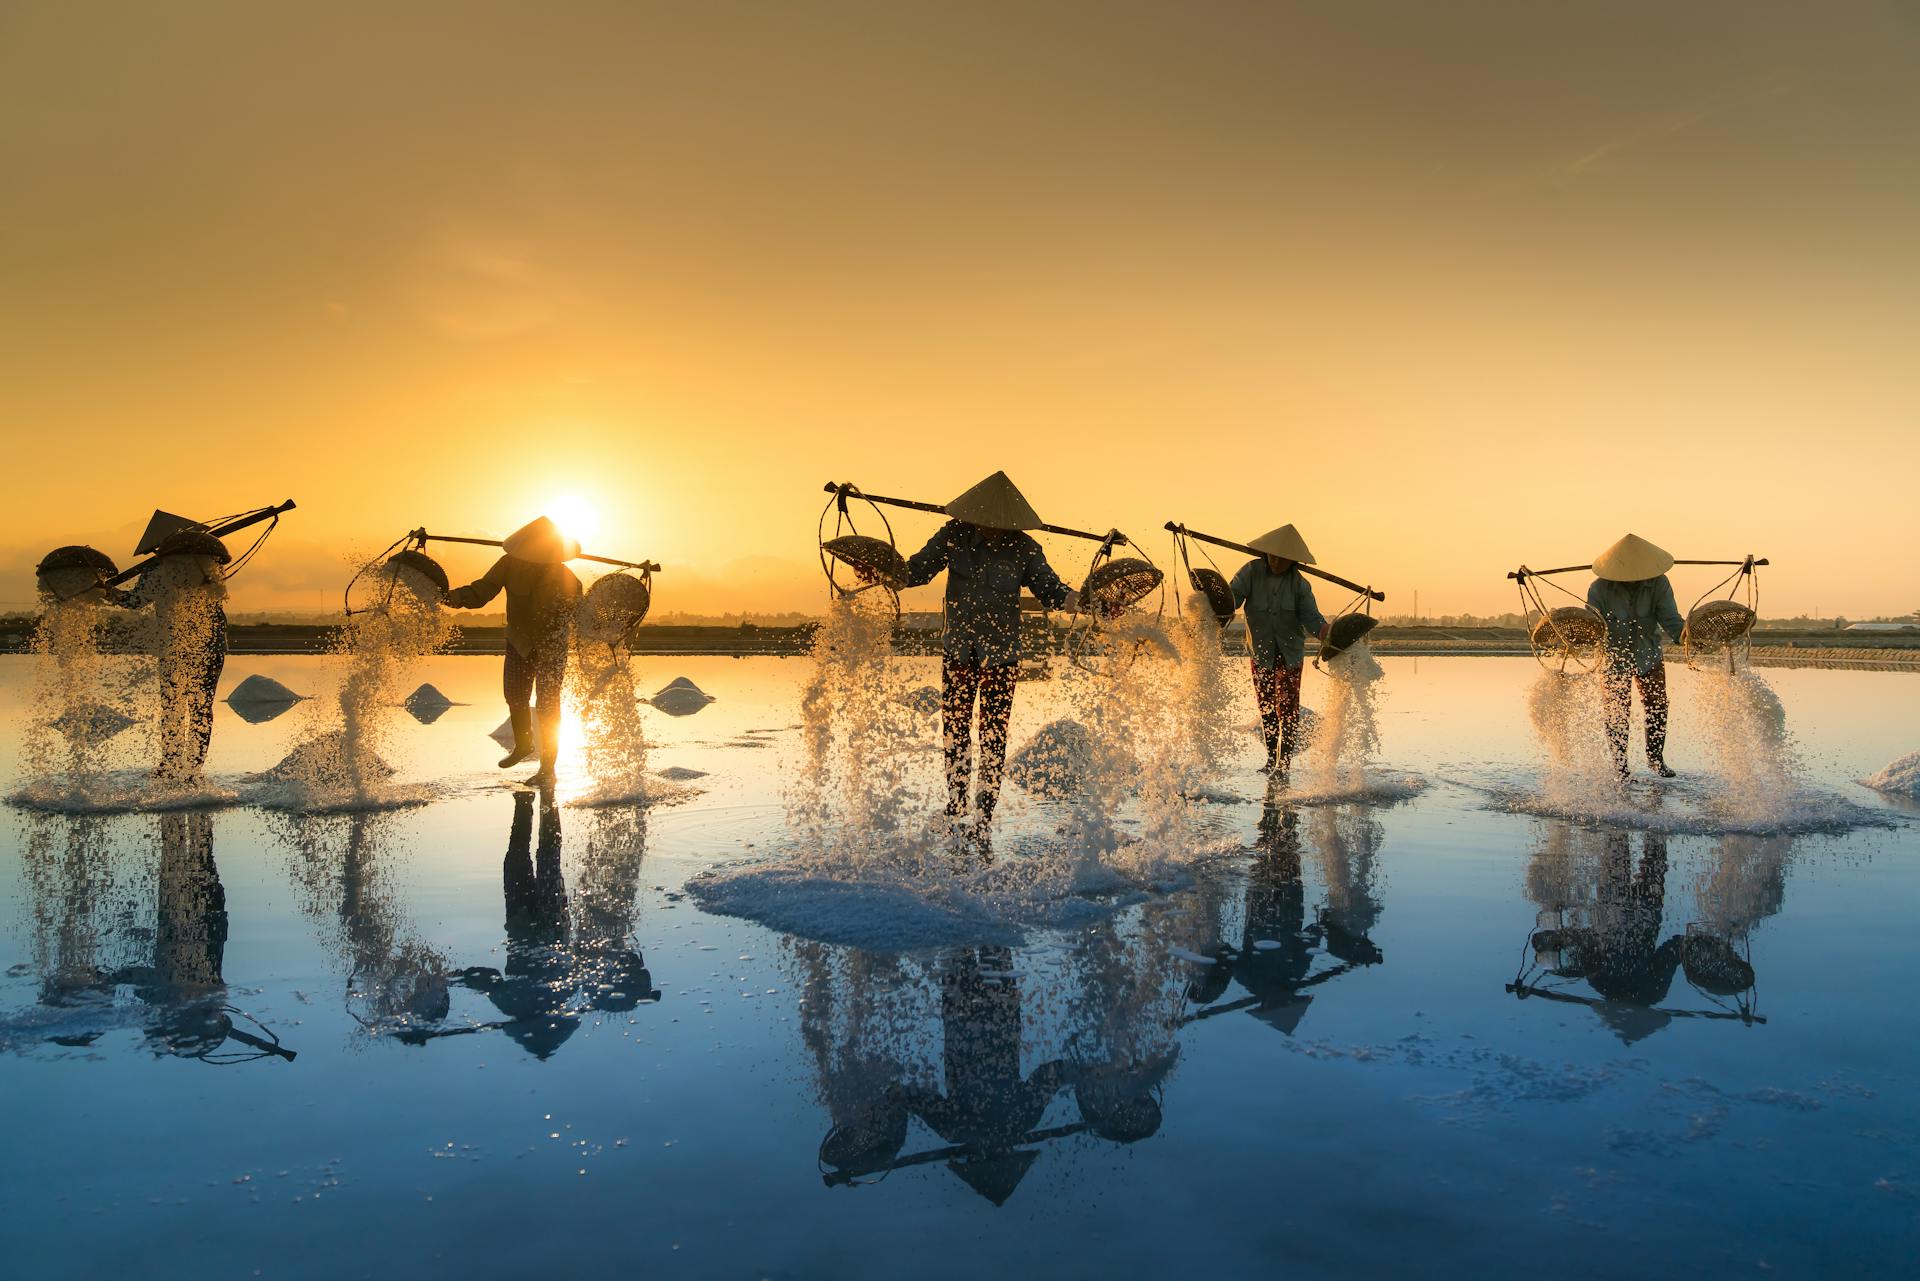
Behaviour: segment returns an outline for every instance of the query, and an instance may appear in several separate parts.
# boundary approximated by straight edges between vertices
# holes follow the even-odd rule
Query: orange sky
[[[1390,612],[1510,609],[1506,568],[1582,561],[1629,528],[1690,557],[1771,555],[1763,612],[1875,614],[1920,608],[1912,506],[1920,468],[1920,18],[1896,4],[977,3],[972,5],[16,3],[0,10],[0,413],[12,463],[0,525],[0,604],[26,606],[33,560],[53,544],[92,540],[124,562],[151,507],[207,515],[293,496],[301,506],[235,588],[238,609],[321,609],[336,601],[346,556],[382,547],[410,526],[500,535],[568,491],[601,507],[600,551],[662,560],[661,611],[816,609],[823,600],[812,537],[826,479],[940,502],[1005,466],[1048,520],[1142,533],[1176,518],[1241,537],[1293,520],[1328,567],[1385,588]],[[1077,582],[1086,549],[1053,542],[1055,565]],[[903,540],[918,545],[932,519],[904,516]],[[448,554],[456,576],[485,561]]]

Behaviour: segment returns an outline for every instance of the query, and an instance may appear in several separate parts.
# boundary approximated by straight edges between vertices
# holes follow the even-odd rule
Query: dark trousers
[[[567,650],[559,645],[528,659],[509,643],[506,652],[503,673],[503,693],[510,712],[518,719],[529,714],[537,692],[537,712],[542,728],[540,740],[544,754],[557,750],[559,723],[563,705],[563,692],[567,661]]]
[[[161,776],[171,779],[189,779],[202,767],[209,749],[216,690],[227,652],[227,641],[223,622],[203,644],[174,651],[164,657],[161,679],[159,740]]]
[[[990,666],[945,660],[942,667],[943,689],[942,715],[948,795],[947,813],[957,815],[967,811],[969,777],[972,772],[971,749],[976,700],[979,719],[979,803],[981,818],[990,818],[1001,784],[1017,669],[1014,664]]]
[[[1256,660],[1252,666],[1253,684],[1260,713],[1263,733],[1270,759],[1277,755],[1290,757],[1293,753],[1300,715],[1301,686],[1304,667],[1290,668],[1281,663],[1263,669]]]
[[[1638,683],[1644,710],[1646,747],[1649,762],[1663,762],[1669,708],[1664,663],[1657,663],[1646,672],[1635,673],[1627,666],[1609,664],[1604,671],[1604,711],[1607,736],[1618,768],[1625,771],[1630,733],[1631,698],[1633,686]]]

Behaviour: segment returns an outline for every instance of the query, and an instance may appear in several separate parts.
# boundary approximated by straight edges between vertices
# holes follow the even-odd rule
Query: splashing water
[[[568,694],[578,713],[582,737],[583,762],[591,784],[583,795],[573,798],[573,804],[590,805],[609,804],[645,798],[649,794],[647,778],[648,743],[639,705],[631,654],[625,643],[596,643],[581,635],[575,649],[575,660],[569,671]]]
[[[1133,882],[1150,882],[1190,856],[1196,843],[1188,821],[1186,798],[1201,789],[1211,771],[1195,739],[1196,710],[1185,697],[1188,683],[1180,648],[1159,618],[1135,610],[1103,625],[1100,639],[1109,659],[1099,671],[1071,670],[1066,691],[1087,736],[1080,785],[1070,793],[1068,818],[1060,833],[1070,881],[1078,889],[1101,888],[1117,872]],[[1132,832],[1122,828],[1122,811],[1134,800]]]
[[[1404,798],[1423,787],[1425,781],[1414,774],[1379,770],[1373,765],[1380,749],[1378,709],[1384,670],[1363,639],[1320,665],[1327,678],[1325,701],[1287,797],[1297,803],[1311,804],[1362,797],[1385,800]]]
[[[368,813],[333,815],[304,814],[281,820],[290,825],[285,844],[298,905],[315,927],[322,944],[342,976],[347,1010],[367,1036],[381,1036],[438,1024],[450,1009],[449,960],[423,939],[413,922],[392,869],[403,863],[392,847],[390,815]]]
[[[86,598],[48,602],[36,625],[29,645],[34,662],[33,710],[27,734],[31,747],[21,762],[29,782],[23,796],[46,800],[98,796],[109,790],[107,777],[151,756],[153,662],[150,655],[108,654],[110,608],[96,599]]]
[[[336,697],[311,702],[307,731],[291,754],[262,777],[271,788],[257,799],[270,805],[313,810],[372,808],[420,802],[428,797],[424,789],[393,785],[394,768],[387,759],[394,722],[418,661],[447,647],[456,633],[433,584],[409,566],[388,564],[361,579],[370,606],[356,609],[335,634],[329,647],[333,665],[341,671]]]
[[[812,866],[840,873],[858,873],[883,867],[905,872],[926,870],[937,843],[913,838],[916,819],[930,807],[932,792],[924,765],[923,732],[911,707],[904,666],[893,661],[892,611],[876,598],[855,596],[834,600],[814,639],[811,675],[801,692],[803,763],[786,796],[790,824],[801,840],[797,856]]]
[[[1587,804],[1596,796],[1616,795],[1618,788],[1605,737],[1602,678],[1601,673],[1542,669],[1527,692],[1528,710],[1535,733],[1547,752],[1547,769],[1542,784],[1542,799],[1551,806],[1572,808]]]
[[[1785,819],[1802,790],[1797,780],[1798,768],[1782,704],[1770,686],[1743,665],[1731,670],[1718,666],[1702,671],[1695,682],[1694,701],[1702,731],[1702,746],[1716,768],[1715,807],[1752,823],[1765,824]]]
[[[1195,591],[1187,598],[1183,612],[1166,627],[1179,659],[1172,698],[1187,720],[1187,731],[1200,768],[1210,775],[1217,774],[1233,760],[1238,744],[1235,732],[1236,692],[1227,676],[1227,667],[1221,644],[1221,629],[1204,594]]]

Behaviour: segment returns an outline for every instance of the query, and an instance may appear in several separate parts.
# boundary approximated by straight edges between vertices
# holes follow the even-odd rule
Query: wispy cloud
[[[1693,129],[1706,122],[1738,111],[1752,108],[1785,96],[1792,86],[1792,78],[1784,72],[1776,72],[1755,81],[1749,81],[1590,148],[1570,159],[1551,165],[1538,176],[1551,180],[1575,180],[1605,165],[1623,154],[1655,144]]]

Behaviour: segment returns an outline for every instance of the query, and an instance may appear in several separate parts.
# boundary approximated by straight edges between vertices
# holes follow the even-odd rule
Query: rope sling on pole
[[[1558,655],[1557,670],[1565,671],[1570,661],[1584,671],[1593,671],[1606,642],[1606,622],[1585,600],[1550,580],[1551,576],[1593,569],[1591,563],[1535,571],[1523,565],[1505,575],[1518,584],[1523,616],[1539,615],[1528,627],[1529,647],[1542,666],[1554,667],[1550,659]],[[1689,611],[1681,639],[1691,667],[1694,653],[1725,647],[1732,668],[1735,649],[1743,640],[1750,646],[1750,633],[1758,614],[1757,567],[1770,565],[1769,559],[1748,556],[1740,560],[1674,559],[1675,566],[1736,566],[1735,572],[1703,594]],[[1575,601],[1575,605],[1549,609],[1536,584],[1544,577],[1549,585]],[[1735,584],[1726,600],[1710,602],[1706,599],[1730,584]],[[1743,580],[1748,593],[1745,605],[1732,599]]]
[[[1297,571],[1348,589],[1357,594],[1327,622],[1327,631],[1314,665],[1337,656],[1363,638],[1377,624],[1371,613],[1372,602],[1386,600],[1385,593],[1302,562],[1293,563]],[[1268,554],[1253,546],[1194,531],[1179,522],[1169,521],[1163,527],[1172,534],[1193,588],[1205,596],[1217,620],[1224,626],[1237,608],[1230,584],[1202,547],[1210,568],[1194,570],[1187,557],[1187,543],[1212,544],[1262,559]]]
[[[878,587],[888,592],[897,618],[900,614],[899,592],[906,586],[907,564],[898,549],[894,531],[882,508],[890,506],[947,517],[945,506],[866,493],[850,482],[827,482],[823,488],[831,497],[821,514],[818,530],[821,564],[835,600]],[[1070,630],[1067,645],[1070,660],[1083,667],[1081,633],[1088,633],[1103,620],[1109,622],[1161,586],[1164,576],[1135,542],[1115,528],[1104,535],[1070,527],[1041,523],[1036,530],[1099,543],[1080,591],[1082,607],[1090,620],[1087,627]],[[847,500],[865,501],[883,521],[885,540],[859,533]],[[859,587],[846,587],[837,578],[836,563],[848,566],[862,581]],[[1141,552],[1139,557],[1114,558],[1113,550],[1123,544]],[[826,537],[826,516],[835,514],[833,537]],[[1164,596],[1155,615],[1164,611]]]

